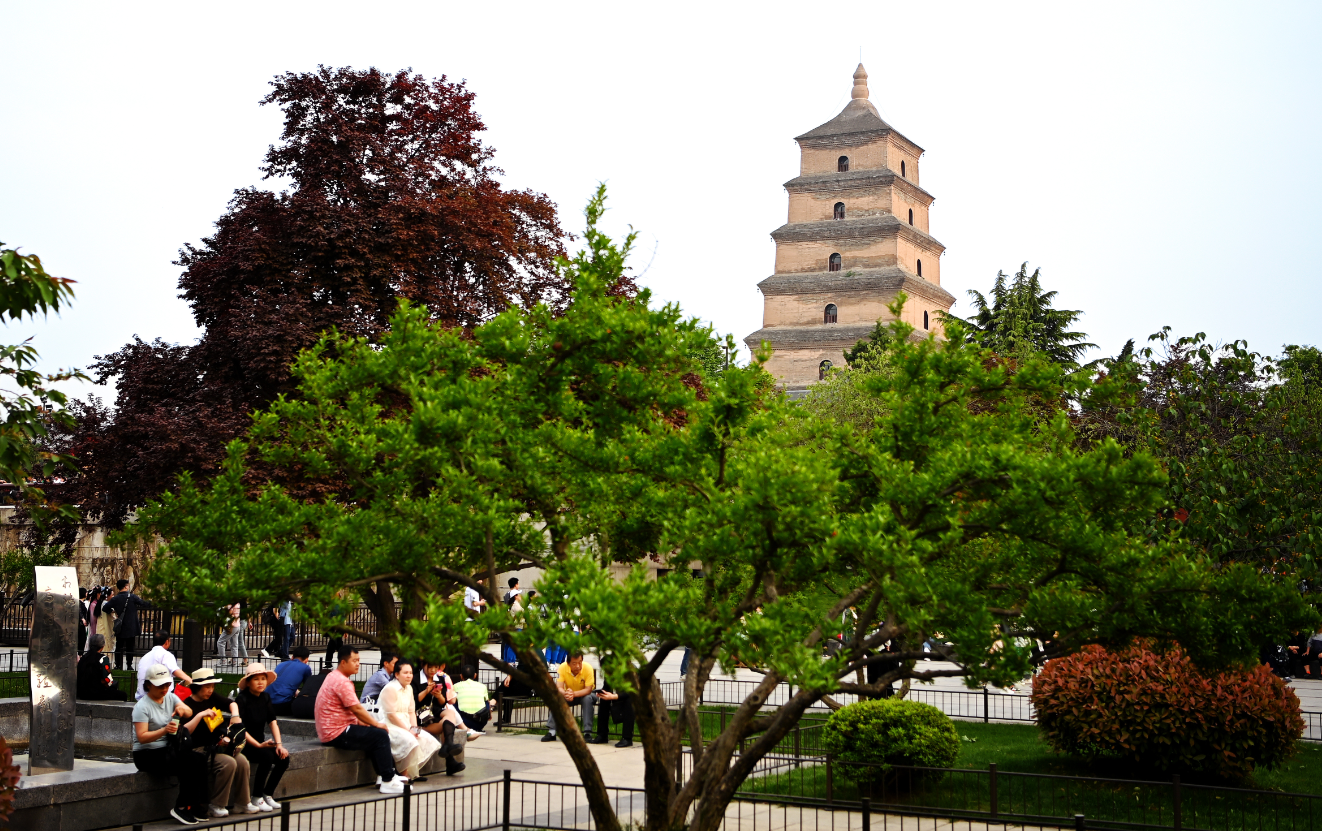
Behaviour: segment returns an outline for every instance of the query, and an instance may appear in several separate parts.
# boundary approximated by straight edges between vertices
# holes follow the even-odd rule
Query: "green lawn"
[[[961,741],[961,755],[954,767],[985,769],[989,763],[996,763],[999,770],[1030,773],[1111,778],[1136,778],[1122,766],[1090,765],[1071,757],[1055,754],[1040,738],[1037,728],[1032,725],[988,724],[955,721],[955,726],[965,741]],[[1299,742],[1297,755],[1279,769],[1270,771],[1260,770],[1243,787],[1322,795],[1322,743]]]
[[[1172,827],[1174,790],[1165,778],[1146,785],[1133,772],[1117,765],[1087,765],[1081,761],[1052,753],[1038,736],[1035,726],[954,722],[961,737],[961,754],[951,771],[931,781],[911,781],[907,772],[898,772],[883,782],[862,788],[851,782],[839,763],[833,764],[829,795],[836,801],[853,801],[868,795],[875,805],[980,813],[991,811],[990,762],[997,764],[997,808],[1002,814],[1067,819],[1080,812],[1091,819]],[[1223,829],[1310,827],[1322,806],[1304,798],[1273,794],[1264,796],[1190,787],[1188,781],[1180,793],[1184,826]],[[1299,754],[1277,771],[1263,771],[1242,787],[1301,794],[1322,794],[1322,746],[1300,743]],[[745,781],[740,793],[778,795],[814,799],[827,799],[828,783],[825,765],[785,765],[774,772]],[[1070,780],[1041,778],[1014,774],[1037,774],[1078,777]],[[1104,783],[1100,779],[1130,780]]]

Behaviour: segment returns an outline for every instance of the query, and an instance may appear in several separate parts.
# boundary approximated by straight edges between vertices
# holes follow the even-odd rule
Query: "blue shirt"
[[[312,671],[309,665],[299,660],[288,660],[280,663],[275,670],[277,677],[275,681],[270,684],[266,690],[273,704],[289,703],[294,697],[296,692],[305,680],[311,676]]]
[[[365,684],[363,688],[360,700],[363,703],[367,703],[369,699],[376,698],[392,678],[391,674],[383,668],[372,675]]]

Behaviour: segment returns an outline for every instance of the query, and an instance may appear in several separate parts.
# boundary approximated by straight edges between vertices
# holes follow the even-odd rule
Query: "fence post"
[[[497,684],[496,703],[497,707],[496,730],[498,733],[503,732],[504,720],[503,693],[503,685]]]
[[[511,771],[505,768],[503,776],[503,794],[502,817],[502,827],[503,831],[509,831],[510,827],[511,784]]]
[[[184,672],[189,673],[203,667],[203,629],[199,622],[191,618],[185,618],[183,626],[183,633],[181,655],[181,665]]]
[[[1172,775],[1173,799],[1173,828],[1178,831],[1182,828],[1182,805],[1181,780],[1178,774]]]
[[[833,780],[832,757],[827,754],[825,767],[826,769],[826,804],[830,806],[833,802]]]
[[[1075,831],[1086,831],[1085,814],[1074,814],[1074,825]]]
[[[862,831],[870,831],[870,799],[865,797],[861,799],[862,823]]]
[[[411,784],[407,781],[404,785],[401,818],[401,831],[410,831],[411,813]]]
[[[983,686],[982,690],[983,698],[983,723],[989,723],[989,692],[987,687]]]
[[[287,800],[281,804],[280,831],[290,831],[290,823],[291,803]]]
[[[794,734],[794,744],[795,766],[796,768],[800,766],[801,762],[801,727],[796,723]]]
[[[998,796],[998,790],[997,767],[996,763],[989,763],[990,816],[995,819],[999,813]]]

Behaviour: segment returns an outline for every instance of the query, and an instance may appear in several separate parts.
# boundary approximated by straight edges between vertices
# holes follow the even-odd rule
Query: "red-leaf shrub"
[[[4,738],[0,736],[0,824],[7,825],[9,819],[13,812],[14,796],[20,777],[20,770],[13,762],[13,755]]]
[[[1156,654],[1143,644],[1115,652],[1093,645],[1072,656],[1049,661],[1033,683],[1032,700],[1043,737],[1055,750],[1093,758],[1110,758],[1156,772],[1189,774],[1234,781],[1250,775],[1256,767],[1273,768],[1292,755],[1304,729],[1297,695],[1263,665],[1247,670],[1231,670],[1212,675],[1199,671],[1179,648]]]

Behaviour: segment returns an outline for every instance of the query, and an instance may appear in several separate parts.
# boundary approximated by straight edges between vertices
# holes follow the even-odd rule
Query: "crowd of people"
[[[371,679],[372,695],[358,693],[352,680],[361,667],[358,649],[340,646],[335,667],[313,674],[306,647],[291,647],[291,657],[273,670],[259,663],[248,664],[229,699],[215,693],[220,678],[210,667],[183,674],[170,652],[169,632],[156,632],[154,648],[140,659],[133,721],[132,759],[139,771],[178,777],[179,789],[170,815],[185,825],[234,814],[251,814],[280,810],[274,795],[291,761],[280,729],[280,717],[313,719],[318,740],[329,747],[365,752],[377,775],[375,786],[384,794],[401,794],[407,782],[424,781],[423,771],[436,756],[444,759],[446,775],[459,774],[466,766],[459,760],[468,741],[482,732],[468,727],[457,707],[462,693],[471,702],[473,691],[451,683],[443,664],[420,664],[391,654]],[[101,635],[93,635],[79,668],[80,684],[106,686],[101,673],[110,673]],[[464,672],[473,677],[477,671],[469,666]]]
[[[322,745],[365,752],[377,775],[375,786],[384,794],[402,794],[406,782],[419,781],[434,758],[443,759],[447,776],[465,770],[461,758],[467,743],[480,738],[491,721],[510,723],[514,699],[532,696],[532,691],[508,677],[504,678],[504,712],[496,712],[489,687],[479,680],[475,656],[467,656],[453,681],[444,662],[418,661],[383,651],[379,668],[357,691],[353,679],[361,668],[359,651],[335,638],[319,673],[314,671],[307,647],[290,645],[290,602],[273,609],[273,642],[262,654],[276,651],[284,659],[272,670],[260,663],[239,664],[242,674],[229,698],[216,694],[221,679],[211,667],[187,673],[178,665],[169,631],[154,632],[151,649],[138,658],[133,647],[141,631],[140,609],[152,608],[120,581],[117,586],[81,590],[80,646],[84,651],[77,668],[77,697],[84,700],[133,701],[132,760],[139,771],[177,777],[180,785],[171,815],[184,825],[235,814],[252,814],[280,810],[274,795],[291,761],[280,730],[280,718],[312,719]],[[589,743],[605,743],[611,718],[625,726],[618,748],[632,745],[633,713],[627,696],[615,693],[582,658],[552,643],[545,652],[557,686],[571,707],[579,708]],[[252,627],[239,602],[225,608],[216,641],[220,669],[247,659],[245,636]],[[533,595],[512,578],[502,601],[520,614]],[[120,689],[112,671],[126,668],[137,675],[131,695]],[[480,614],[486,604],[475,591],[463,598],[471,614]],[[555,718],[549,717],[544,742],[558,739]],[[501,652],[508,660],[515,657],[508,642]]]

